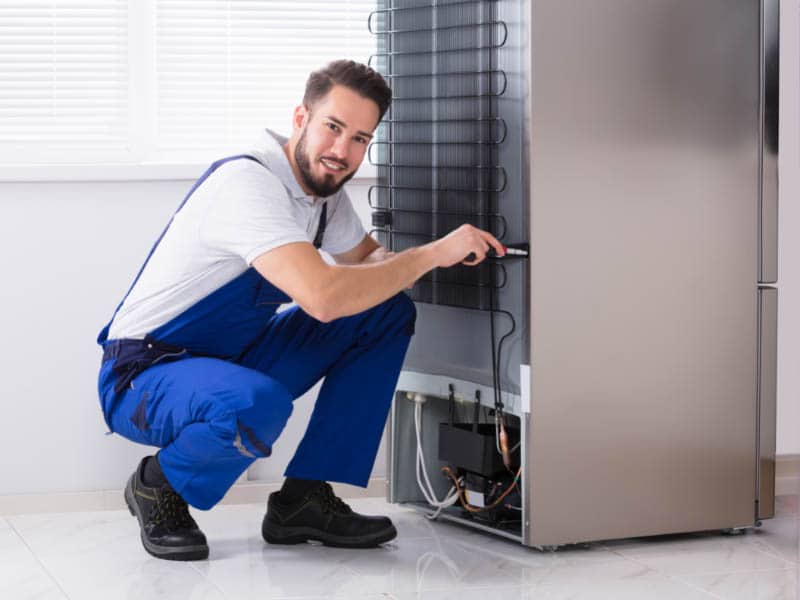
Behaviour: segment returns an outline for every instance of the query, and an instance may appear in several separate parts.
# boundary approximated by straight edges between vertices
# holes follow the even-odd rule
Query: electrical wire
[[[500,384],[500,376],[499,376],[501,361],[503,342],[513,334],[516,329],[516,323],[512,313],[504,310],[500,310],[496,312],[507,315],[511,322],[511,326],[508,332],[503,335],[499,341],[498,345],[497,360],[498,382],[498,393],[501,393],[499,388]],[[521,445],[521,440],[513,447],[504,453],[501,443],[501,455],[504,459],[504,464],[509,472],[513,472],[510,467],[510,455],[514,453]],[[501,428],[503,424],[502,419],[500,422]],[[503,416],[501,415],[501,420]]]
[[[464,509],[471,513],[479,513],[488,511],[497,507],[505,498],[516,487],[521,474],[521,466],[518,470],[511,484],[492,504],[482,507],[477,507],[471,504],[465,499],[463,490],[460,483],[453,473],[449,466],[441,468],[448,476],[452,480],[457,491],[457,497]]]
[[[427,503],[437,509],[433,514],[427,517],[433,520],[437,518],[443,509],[454,505],[458,500],[458,486],[459,484],[457,480],[453,488],[451,488],[443,500],[438,500],[427,473],[421,439],[421,431],[422,427],[421,422],[422,402],[416,398],[420,395],[416,395],[414,401],[415,405],[414,412],[415,429],[417,445],[416,464],[416,477],[418,485]]]
[[[502,348],[504,341],[516,331],[516,323],[512,313],[508,311],[494,308],[494,303],[491,299],[493,295],[490,292],[490,322],[492,357],[493,389],[495,397],[495,444],[497,452],[504,458],[504,463],[506,463],[508,454],[512,453],[519,447],[519,443],[510,450],[505,453],[501,447],[501,425],[503,425],[504,411],[504,405],[501,400],[500,371],[502,352]],[[511,325],[510,329],[500,338],[495,353],[495,338],[494,315],[496,313],[505,315],[510,319]]]

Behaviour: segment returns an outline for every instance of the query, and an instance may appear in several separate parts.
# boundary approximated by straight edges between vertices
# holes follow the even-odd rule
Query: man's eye
[[[338,131],[338,129],[339,129],[337,125],[333,123],[327,123],[327,126],[330,130],[334,131]]]
[[[365,138],[361,136],[356,136],[354,139],[357,143],[364,144],[368,143],[368,140]]]

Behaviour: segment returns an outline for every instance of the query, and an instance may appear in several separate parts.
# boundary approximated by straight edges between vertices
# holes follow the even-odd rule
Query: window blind
[[[363,62],[374,52],[375,42],[367,30],[367,19],[375,0],[323,1],[312,2],[264,0],[164,0],[158,2],[156,48],[158,102],[158,153],[162,159],[179,159],[187,154],[212,156],[219,149],[235,150],[254,137],[255,131],[266,126],[288,134],[292,108],[300,103],[306,78],[311,71],[335,58],[349,58]]]
[[[375,7],[375,0],[304,1],[270,0],[0,0],[0,163],[63,162],[201,162],[216,158],[223,152],[243,150],[264,126],[288,134],[292,108],[300,102],[308,73],[335,58],[349,58],[365,63],[375,50],[375,40],[367,30],[367,17]]]
[[[126,153],[129,133],[127,0],[64,0],[52,1],[32,0],[15,2],[0,0],[0,160],[5,162],[76,161],[98,158],[110,154],[115,159]]]

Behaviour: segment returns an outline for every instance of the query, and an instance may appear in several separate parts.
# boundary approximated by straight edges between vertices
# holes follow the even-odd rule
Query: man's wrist
[[[437,267],[437,254],[435,246],[436,241],[410,249],[410,251],[415,253],[418,257],[419,262],[423,269],[422,275],[423,274]]]

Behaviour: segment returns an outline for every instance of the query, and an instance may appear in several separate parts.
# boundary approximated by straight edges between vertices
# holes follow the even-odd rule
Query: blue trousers
[[[170,485],[193,507],[211,509],[256,458],[268,456],[292,411],[292,402],[321,379],[325,378],[306,431],[285,473],[289,477],[333,481],[366,486],[371,472],[399,373],[413,331],[416,314],[413,303],[402,293],[379,305],[356,315],[322,324],[296,307],[271,316],[268,325],[235,361],[189,355],[178,360],[152,365],[136,376],[125,390],[114,392],[113,358],[103,363],[99,378],[99,391],[105,417],[111,430],[135,442],[160,447],[159,462]]]

